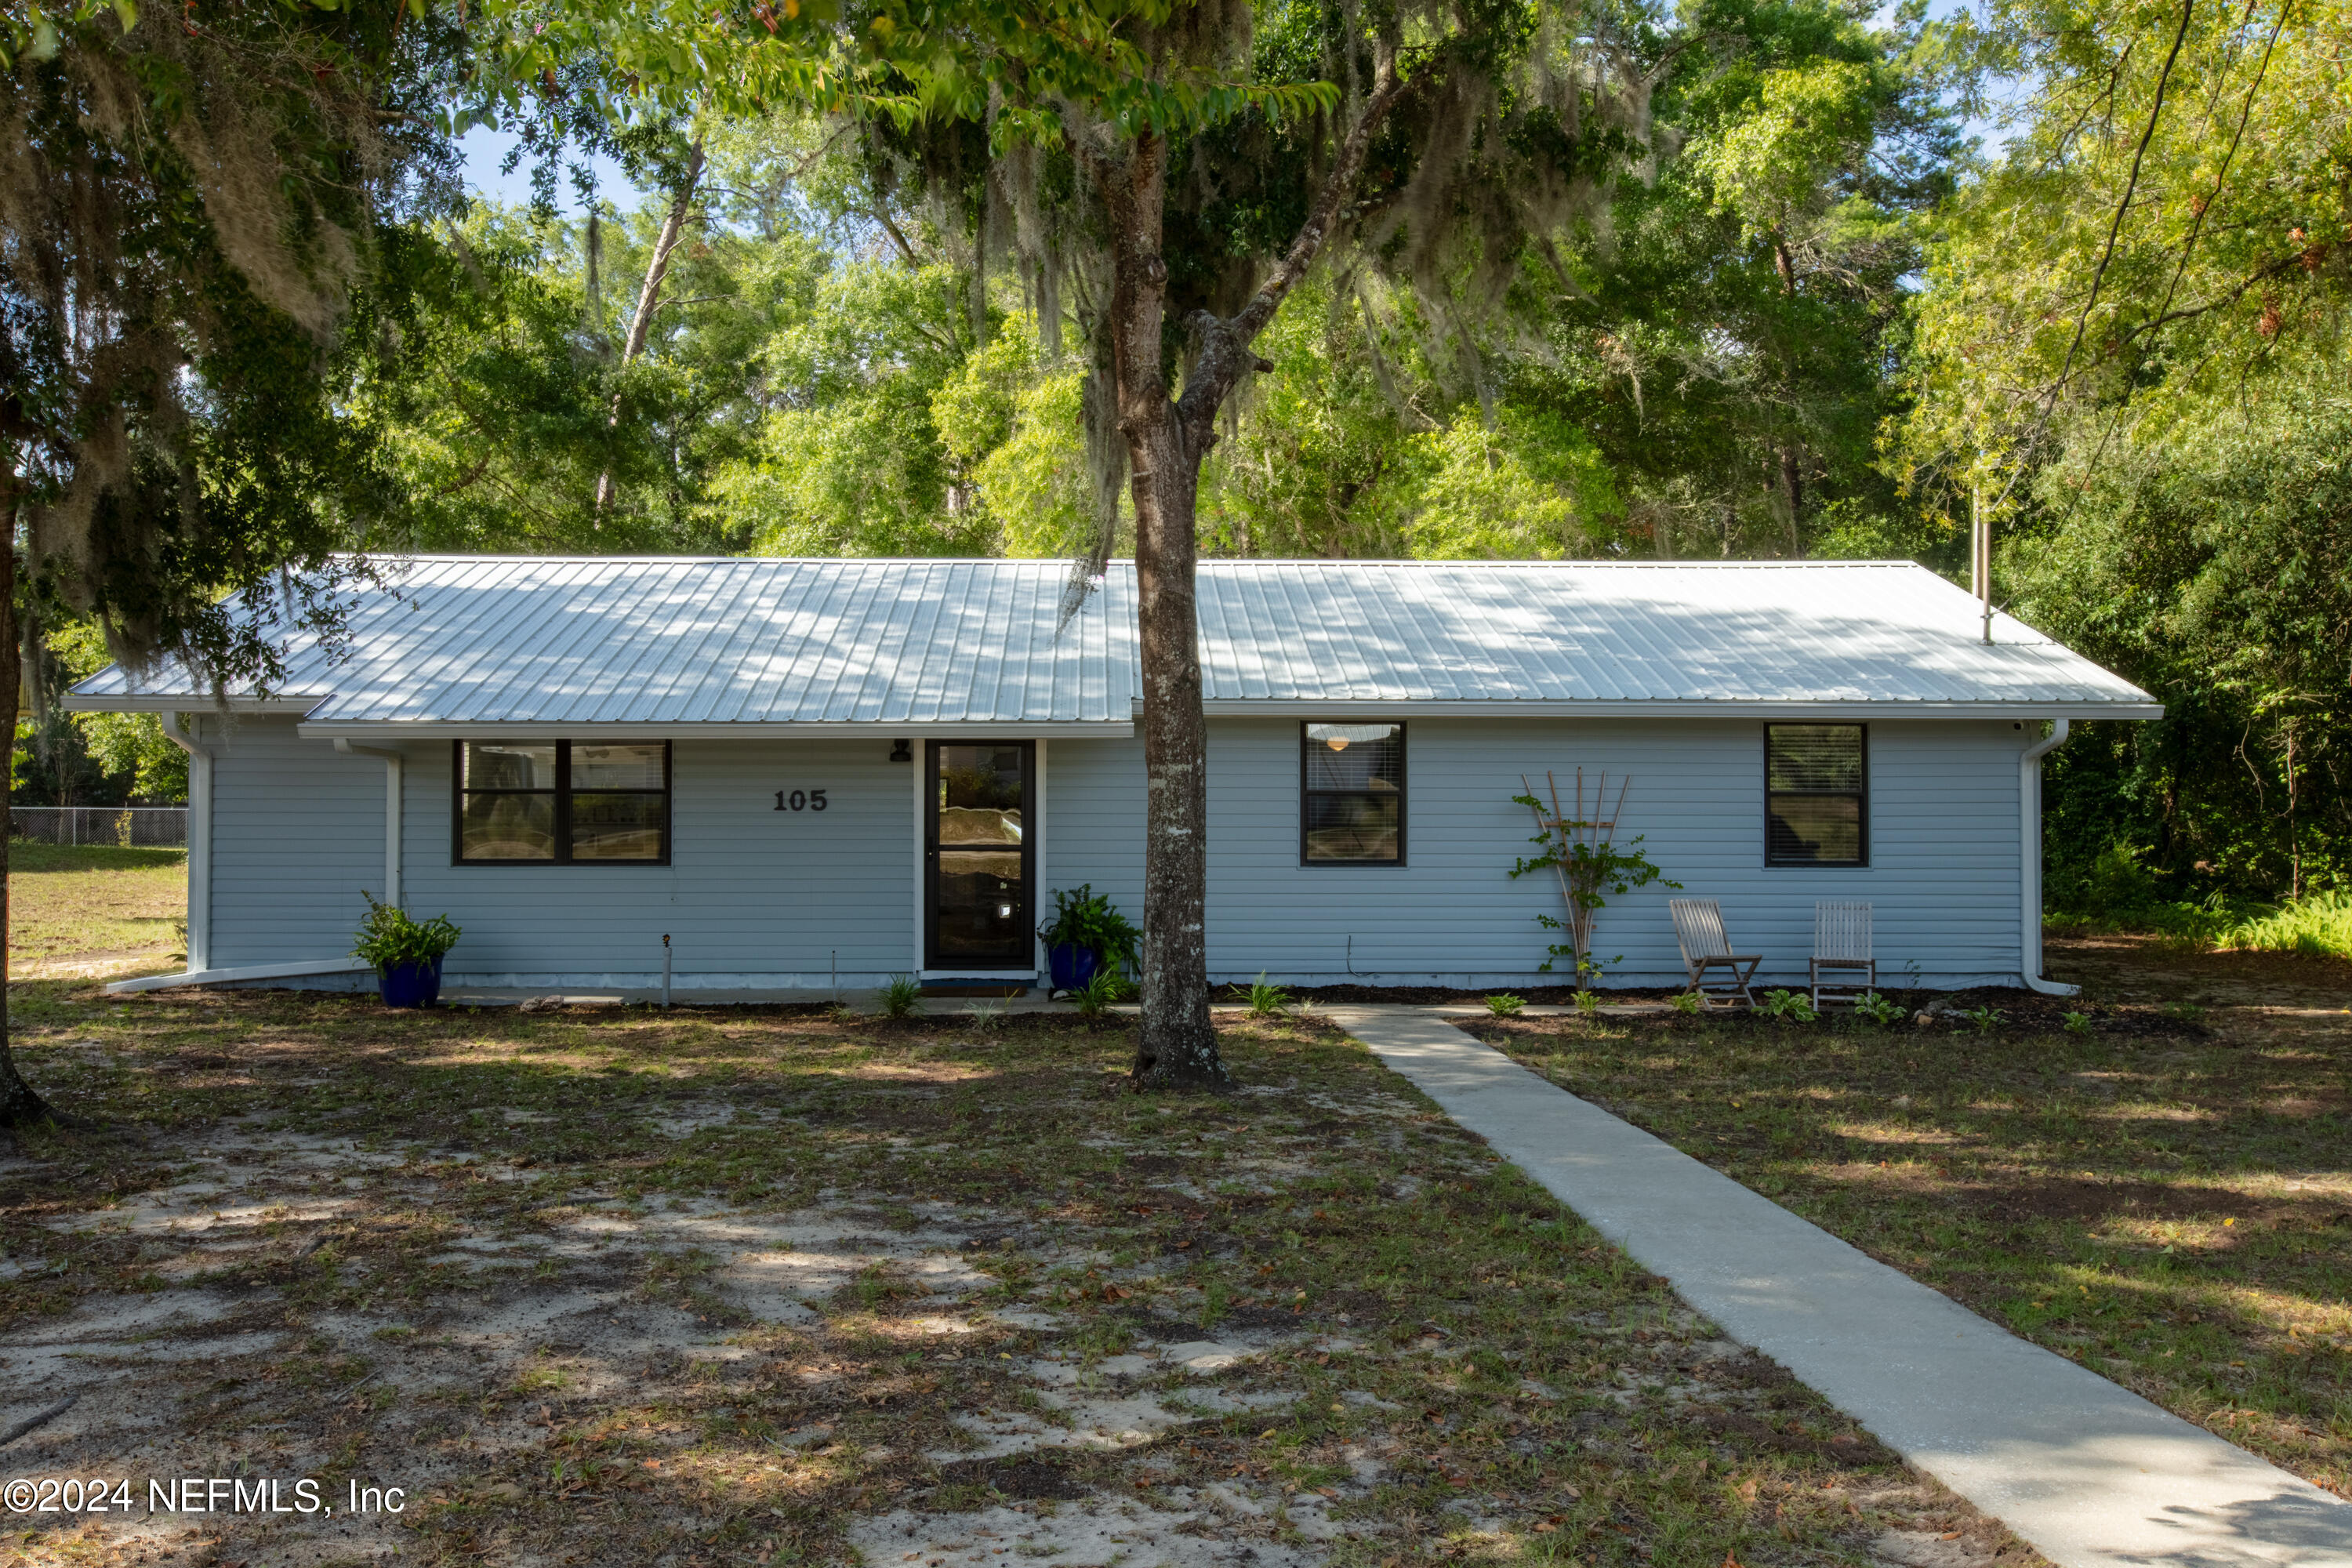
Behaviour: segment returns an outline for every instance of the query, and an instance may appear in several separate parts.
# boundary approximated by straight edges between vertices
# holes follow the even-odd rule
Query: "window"
[[[669,858],[669,742],[461,742],[457,743],[457,796],[455,859],[465,864],[599,863],[667,864]]]
[[[1338,865],[1401,865],[1404,863],[1404,727],[1399,724],[1310,722],[1302,725],[1302,863]]]
[[[1866,866],[1865,728],[1858,725],[1769,724],[1766,726],[1766,861],[1774,866]]]

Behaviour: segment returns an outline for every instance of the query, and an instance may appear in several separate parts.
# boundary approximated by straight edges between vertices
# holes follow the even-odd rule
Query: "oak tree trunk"
[[[1196,310],[1187,321],[1198,351],[1181,397],[1171,397],[1162,352],[1162,322],[1169,270],[1161,253],[1168,144],[1157,133],[1136,135],[1115,158],[1072,146],[1100,195],[1109,230],[1113,283],[1102,329],[1109,334],[1117,418],[1129,452],[1135,513],[1147,803],[1141,1032],[1132,1077],[1139,1087],[1223,1089],[1233,1084],[1212,1025],[1206,963],[1206,735],[1197,627],[1195,517],[1200,466],[1216,441],[1216,413],[1246,375],[1274,369],[1251,346],[1318,254],[1360,169],[1371,134],[1402,89],[1392,57],[1383,51],[1376,64],[1375,84],[1297,237],[1249,302],[1231,319]]]
[[[7,934],[9,930],[8,870],[13,765],[0,769],[0,1133],[55,1117],[50,1106],[22,1079],[14,1061],[8,1036]],[[9,753],[13,763],[15,719],[20,694],[21,665],[16,647],[17,626],[14,603],[16,562],[13,540],[17,488],[10,476],[0,476],[0,521],[6,524],[7,534],[0,537],[0,710],[10,717]]]

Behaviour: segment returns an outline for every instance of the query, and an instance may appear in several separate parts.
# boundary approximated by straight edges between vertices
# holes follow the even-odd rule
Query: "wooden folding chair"
[[[1872,953],[1872,906],[1869,902],[1818,901],[1815,907],[1814,951],[1809,966],[1812,998],[1816,1011],[1829,1005],[1853,1005],[1860,996],[1875,989],[1875,964]]]
[[[1709,1005],[1754,1007],[1756,1002],[1750,984],[1762,955],[1732,952],[1717,900],[1675,899],[1668,903],[1691,988]]]

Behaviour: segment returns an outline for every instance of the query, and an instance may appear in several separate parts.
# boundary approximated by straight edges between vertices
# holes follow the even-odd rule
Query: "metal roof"
[[[1066,564],[1051,561],[417,557],[355,597],[341,662],[309,644],[292,648],[275,694],[232,694],[233,706],[300,710],[308,734],[713,729],[734,734],[958,729],[1045,735],[1129,728],[1139,694],[1133,565],[1118,562],[1084,611],[1056,635]],[[1913,563],[1679,563],[1209,561],[1198,570],[1204,698],[1211,712],[1324,711],[1409,705],[1417,711],[1523,714],[1934,712],[1986,716],[2156,717],[2149,696],[2004,615],[1983,645],[1977,600]],[[76,710],[202,708],[212,700],[173,666],[134,678],[117,666],[79,683],[67,700]]]

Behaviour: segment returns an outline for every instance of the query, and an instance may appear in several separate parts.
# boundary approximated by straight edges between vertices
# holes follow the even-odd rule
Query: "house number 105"
[[[788,792],[781,790],[775,793],[776,811],[801,811],[806,809],[823,811],[827,808],[826,789],[819,788],[806,791],[796,789]]]

